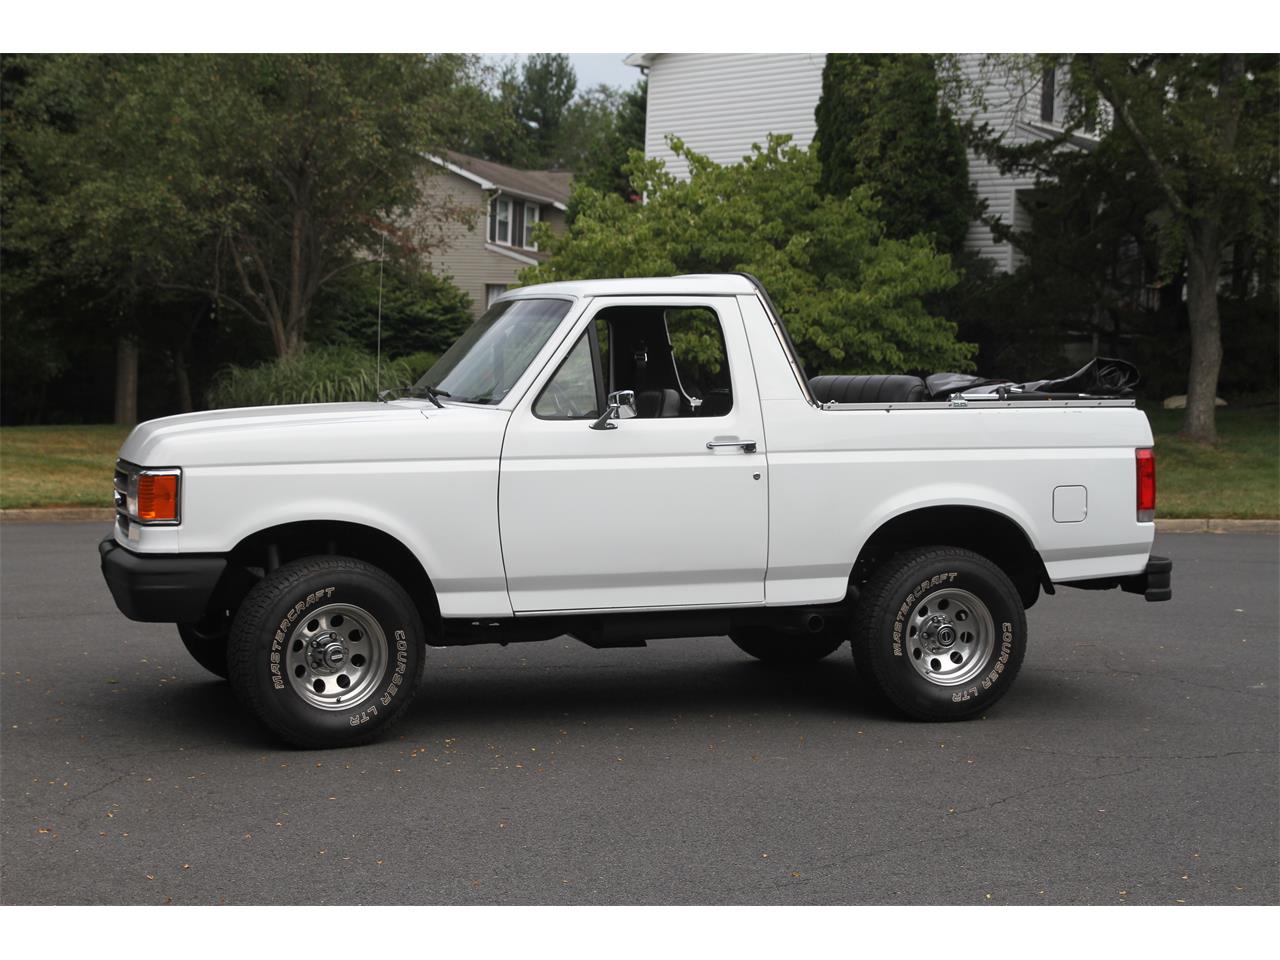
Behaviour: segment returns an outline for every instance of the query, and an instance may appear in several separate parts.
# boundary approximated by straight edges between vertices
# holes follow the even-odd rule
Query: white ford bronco
[[[909,376],[807,377],[762,285],[745,274],[556,283],[513,290],[501,297],[413,387],[375,401],[207,411],[144,422],[125,440],[115,475],[118,520],[100,547],[103,575],[120,610],[135,621],[172,622],[197,662],[231,681],[242,701],[276,734],[297,746],[332,747],[367,741],[403,713],[415,693],[427,646],[541,640],[568,634],[596,648],[643,645],[647,638],[729,636],[745,653],[774,664],[818,660],[850,641],[858,671],[907,717],[955,721],[987,711],[1012,685],[1027,647],[1026,608],[1059,585],[1131,591],[1151,600],[1169,599],[1171,563],[1149,554],[1154,535],[1155,481],[1150,426],[1131,398],[1013,388],[941,395]]]

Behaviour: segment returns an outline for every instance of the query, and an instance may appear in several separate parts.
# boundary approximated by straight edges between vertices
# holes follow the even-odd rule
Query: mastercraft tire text
[[[294,745],[310,748],[340,747],[366,742],[383,732],[404,710],[414,695],[422,665],[423,629],[416,608],[399,583],[383,571],[361,560],[325,555],[293,561],[272,572],[252,589],[239,609],[232,626],[228,654],[229,677],[238,695],[273,732]]]
[[[852,637],[856,663],[894,705],[913,718],[924,720],[959,720],[976,716],[991,707],[1012,685],[1027,648],[1025,611],[1018,592],[1008,576],[989,559],[969,550],[941,545],[901,552],[887,561],[865,586],[857,612]]]

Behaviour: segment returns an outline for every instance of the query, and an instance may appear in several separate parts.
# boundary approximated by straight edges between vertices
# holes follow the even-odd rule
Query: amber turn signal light
[[[177,520],[178,498],[178,477],[174,475],[150,475],[144,474],[138,477],[137,500],[137,518],[142,521]]]

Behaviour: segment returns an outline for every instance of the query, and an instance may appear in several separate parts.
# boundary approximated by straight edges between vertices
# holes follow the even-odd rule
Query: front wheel
[[[1003,696],[1012,684],[1026,652],[1026,614],[1017,590],[1006,574],[986,558],[970,550],[937,545],[894,555],[866,584],[857,612],[852,638],[855,660],[890,701],[914,719],[941,721],[966,719],[981,713]]]
[[[385,572],[362,561],[346,557],[326,556],[293,561],[278,568],[257,584],[242,603],[232,626],[228,651],[230,679],[238,695],[273,732],[292,744],[308,748],[340,747],[366,742],[386,730],[412,700],[421,669],[425,635],[416,608],[401,586]]]

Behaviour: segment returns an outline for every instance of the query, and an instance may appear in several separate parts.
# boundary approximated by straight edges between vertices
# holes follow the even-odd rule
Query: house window
[[[503,244],[511,244],[511,202],[508,198],[496,197],[491,201],[490,212],[490,241]]]
[[[524,208],[523,231],[523,239],[522,246],[535,251],[537,247],[533,239],[533,228],[540,218],[540,209],[538,205],[533,203],[525,203]]]
[[[1043,123],[1054,123],[1055,89],[1055,70],[1051,68],[1044,71],[1041,87],[1040,118]]]
[[[507,284],[500,283],[496,284],[485,284],[485,303],[486,309],[494,304],[496,299],[502,295],[507,289]]]

